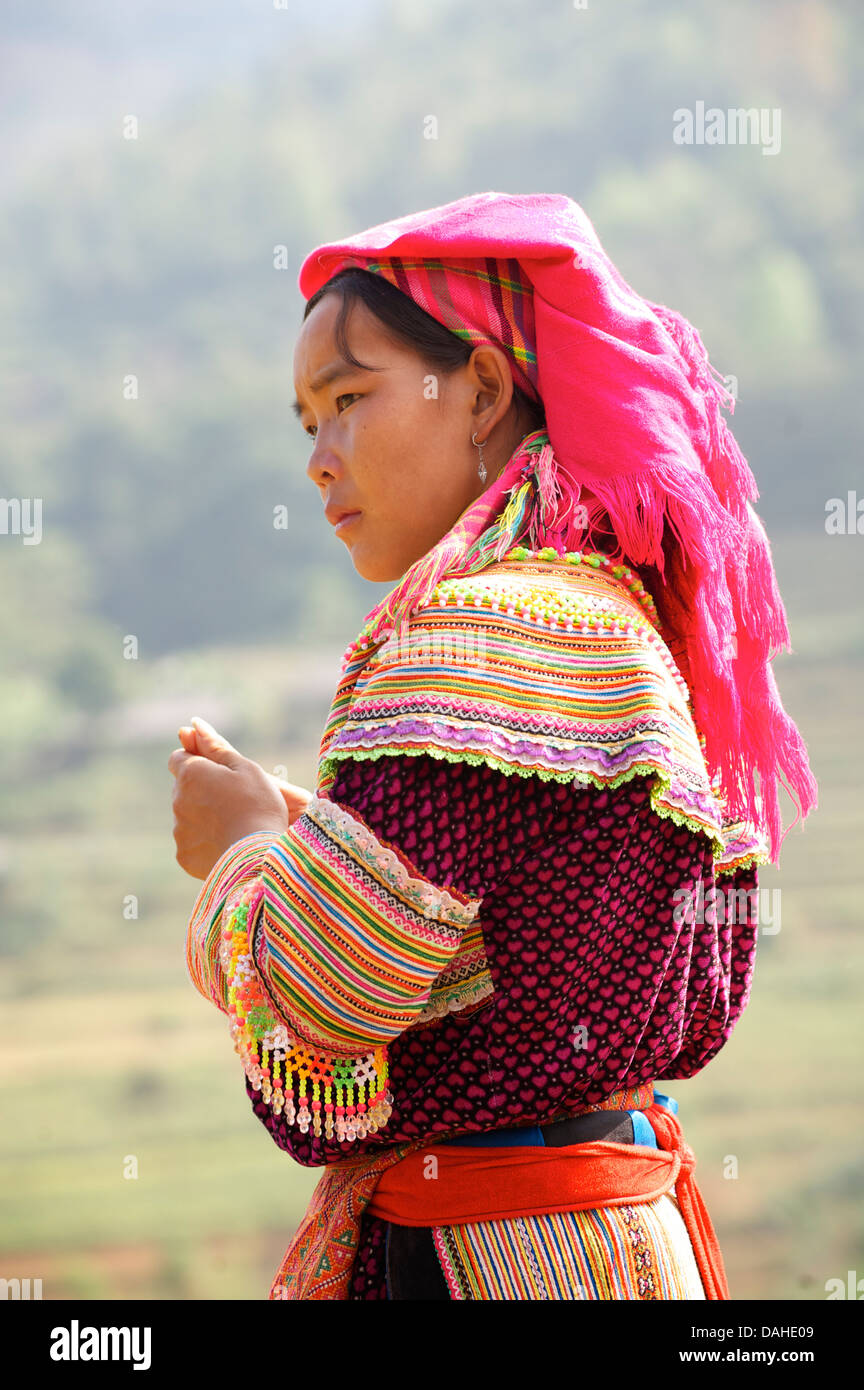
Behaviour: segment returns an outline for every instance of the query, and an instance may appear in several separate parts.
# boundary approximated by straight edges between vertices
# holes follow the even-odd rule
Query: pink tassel
[[[547,541],[549,531],[553,529],[553,523],[563,496],[558,476],[559,472],[550,443],[546,443],[540,453],[537,461],[535,474],[538,504],[531,523],[531,548],[538,549]]]

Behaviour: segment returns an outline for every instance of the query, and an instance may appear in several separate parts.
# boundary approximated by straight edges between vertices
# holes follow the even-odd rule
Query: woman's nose
[[[336,476],[338,471],[338,461],[326,444],[322,443],[319,435],[314,442],[314,446],[306,467],[307,474],[311,480],[320,486]]]

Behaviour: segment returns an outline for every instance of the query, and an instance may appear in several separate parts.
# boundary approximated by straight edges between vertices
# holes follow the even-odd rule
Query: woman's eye
[[[340,401],[345,400],[350,400],[357,396],[360,393],[344,393],[336,398],[337,408]],[[311,426],[307,426],[305,431],[309,437],[314,439],[315,435],[310,432],[317,427]],[[339,411],[340,415],[343,412]]]

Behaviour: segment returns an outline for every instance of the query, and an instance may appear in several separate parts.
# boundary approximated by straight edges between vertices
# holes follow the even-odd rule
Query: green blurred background
[[[296,271],[312,245],[480,190],[564,192],[583,204],[622,275],[645,297],[675,306],[696,324],[718,369],[739,382],[734,431],[756,474],[794,646],[774,662],[783,701],[806,737],[820,788],[820,808],[787,837],[781,868],[762,870],[762,887],[781,890],[782,930],[760,937],[752,1000],[730,1043],[699,1077],[662,1087],[674,1096],[723,1249],[733,1298],[824,1299],[826,1280],[864,1269],[861,1136],[861,749],[854,727],[863,688],[862,536],[826,532],[827,501],[862,489],[859,416],[862,370],[862,13],[851,3],[636,0],[481,4],[392,0],[281,8],[254,0],[7,4],[4,8],[3,188],[0,192],[3,497],[43,498],[41,543],[1,534],[0,1113],[0,1276],[43,1278],[43,1297],[262,1298],[320,1171],[295,1166],[252,1115],[224,1017],[198,995],[185,973],[184,927],[199,885],[175,864],[168,761],[179,725],[198,712],[267,769],[314,787],[317,746],[343,650],[384,588],[360,580],[321,516],[302,433],[291,412],[293,344],[302,314]],[[674,144],[673,111],[696,106],[781,108],[782,147]],[[289,508],[290,530],[273,529],[273,507]]]

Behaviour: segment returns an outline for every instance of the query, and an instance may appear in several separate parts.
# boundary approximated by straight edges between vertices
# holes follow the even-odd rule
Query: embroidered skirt
[[[407,1227],[365,1213],[351,1282],[351,1299],[562,1300],[704,1300],[706,1296],[688,1233],[673,1190],[651,1200],[622,1205],[434,1227]],[[643,1111],[588,1115],[538,1128],[504,1131],[484,1137],[491,1143],[564,1145],[602,1138],[657,1147],[652,1129]],[[674,1112],[677,1103],[656,1093],[655,1098]]]

